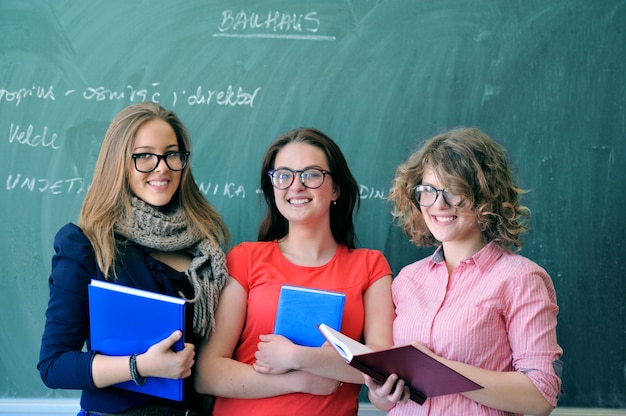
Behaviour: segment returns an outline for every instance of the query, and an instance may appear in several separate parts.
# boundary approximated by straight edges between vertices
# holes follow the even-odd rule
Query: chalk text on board
[[[20,144],[27,145],[31,147],[49,147],[56,150],[61,148],[55,144],[57,138],[57,134],[53,133],[48,137],[48,127],[44,126],[40,134],[33,134],[34,128],[32,124],[27,127],[25,131],[20,129],[19,125],[11,123],[9,135],[9,142],[12,143],[16,142]]]
[[[201,193],[205,195],[211,194],[215,196],[220,195],[224,196],[230,199],[237,197],[240,198],[245,198],[245,187],[241,185],[237,185],[232,182],[227,182],[222,185],[210,182],[206,183],[202,182],[197,182],[198,187]]]
[[[71,193],[80,194],[86,192],[84,179],[80,177],[66,179],[54,180],[43,178],[29,177],[23,176],[19,173],[15,175],[9,175],[6,182],[6,190],[22,189],[26,189],[32,192],[38,192],[42,193],[49,192],[55,195],[63,193]]]
[[[240,37],[263,38],[286,38],[304,40],[335,40],[334,36],[321,36],[317,34],[321,25],[321,21],[317,12],[313,11],[306,13],[291,13],[275,11],[269,11],[265,14],[244,11],[234,12],[230,9],[222,10],[222,19],[218,27],[219,33],[213,34],[213,37]]]
[[[304,14],[287,13],[275,11],[268,11],[266,15],[262,15],[254,12],[248,13],[242,10],[236,13],[231,10],[227,9],[222,11],[222,20],[218,29],[220,32],[249,30],[262,29],[270,30],[274,32],[285,32],[292,31],[299,32],[308,31],[314,33],[318,31],[320,25],[320,21],[317,17],[317,12],[311,12]]]
[[[225,91],[206,90],[206,95],[203,91],[202,86],[198,86],[196,93],[188,96],[187,101],[188,105],[211,104],[213,100],[216,104],[226,106],[249,106],[252,108],[254,104],[254,100],[257,94],[261,89],[260,87],[256,88],[253,93],[246,93],[240,86],[238,89],[236,94],[230,84]],[[174,100],[173,104],[175,107],[177,100],[177,93],[174,91]],[[181,94],[185,95],[187,91],[183,90]]]
[[[27,176],[18,173],[8,175],[6,182],[6,190],[10,191],[19,190],[25,190],[42,193],[49,192],[54,195],[63,193],[84,194],[89,186],[82,177],[78,177],[56,180]],[[246,199],[246,191],[245,186],[233,182],[227,181],[219,183],[210,180],[208,181],[197,181],[196,183],[201,193],[208,196],[224,197],[230,199],[237,198]],[[360,199],[365,200],[385,200],[387,196],[385,189],[378,189],[372,186],[360,184]],[[257,189],[255,194],[262,194],[262,189]]]
[[[360,183],[359,188],[360,199],[386,199],[385,192],[386,191],[382,190],[367,186]]]
[[[84,99],[89,100],[103,101],[107,100],[111,101],[124,99],[127,93],[130,102],[141,101],[146,101],[150,100],[158,104],[160,97],[160,92],[149,91],[145,88],[139,89],[131,85],[127,85],[126,88],[129,91],[115,91],[102,86],[96,87],[88,87],[83,91],[82,95]],[[160,83],[156,82],[151,84],[152,87],[157,87]],[[65,94],[66,96],[75,91],[73,90],[68,90]]]
[[[240,86],[236,87],[229,84],[223,89],[204,89],[200,84],[196,87],[195,94],[188,95],[186,90],[171,92],[171,104],[166,103],[162,105],[175,107],[179,99],[191,106],[202,104],[224,106],[228,107],[243,106],[253,108],[255,99],[262,88],[258,86],[251,92]],[[69,88],[62,93],[62,97],[80,96],[83,100],[101,102],[106,101],[110,102],[127,100],[131,103],[142,101],[149,101],[160,103],[169,97],[169,92],[163,93],[156,88],[161,86],[159,82],[153,82],[149,88],[138,88],[132,85],[117,89],[109,88],[105,86],[86,87],[81,91]],[[17,108],[25,99],[30,97],[41,100],[51,100],[56,101],[55,86],[44,87],[33,85],[32,88],[21,88],[13,91],[0,86],[0,103],[14,103]]]
[[[15,106],[18,107],[23,99],[29,97],[35,97],[40,99],[44,99],[56,100],[52,86],[44,87],[33,84],[31,88],[21,88],[15,91],[10,91],[4,88],[0,88],[0,103],[4,101],[7,102],[15,102]]]

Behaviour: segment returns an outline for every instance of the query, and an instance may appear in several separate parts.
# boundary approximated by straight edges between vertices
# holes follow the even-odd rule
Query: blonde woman
[[[193,380],[195,349],[213,328],[216,305],[227,276],[224,254],[221,247],[230,238],[227,228],[218,214],[199,192],[189,167],[191,148],[188,132],[176,115],[154,103],[146,102],[124,108],[112,121],[105,135],[95,169],[92,183],[86,195],[77,225],[67,224],[56,234],[49,283],[50,295],[38,366],[43,381],[49,388],[82,389],[81,414],[186,415],[201,414],[202,398],[193,390]],[[187,307],[186,337],[183,350],[175,353],[170,347],[183,336],[178,330],[134,358],[134,375],[129,356],[106,356],[82,347],[89,344],[89,315],[87,290],[90,279],[98,279],[169,295],[185,298]],[[185,379],[185,399],[181,402],[166,400],[113,387],[116,383],[132,380],[139,383],[146,377]]]

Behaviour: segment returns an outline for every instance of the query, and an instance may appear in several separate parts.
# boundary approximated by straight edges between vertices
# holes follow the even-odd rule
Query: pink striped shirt
[[[441,247],[430,257],[404,267],[393,282],[392,289],[397,316],[393,326],[394,345],[404,345],[418,340],[440,356],[485,369],[497,371],[520,371],[526,373],[548,402],[555,407],[561,383],[552,365],[563,353],[556,340],[556,329],[558,309],[554,287],[548,274],[540,267],[525,257],[507,252],[494,243],[490,243],[473,256],[460,264],[449,277]],[[399,404],[388,413],[393,416],[412,415],[506,415],[507,413],[486,407],[459,394],[428,398],[422,406],[410,401],[406,404]]]

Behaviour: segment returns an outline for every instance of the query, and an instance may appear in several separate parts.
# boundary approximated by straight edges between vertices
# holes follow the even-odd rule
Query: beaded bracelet
[[[139,374],[137,370],[136,359],[139,354],[134,354],[130,356],[129,366],[130,364],[130,372],[132,379],[135,383],[138,386],[142,386],[146,383],[147,379],[147,377],[141,377]]]

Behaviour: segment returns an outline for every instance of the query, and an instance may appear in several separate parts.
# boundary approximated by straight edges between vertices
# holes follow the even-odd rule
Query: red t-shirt
[[[332,259],[326,265],[315,267],[303,267],[291,263],[281,254],[278,244],[274,242],[246,242],[235,247],[227,254],[228,273],[238,281],[248,293],[248,305],[246,321],[238,346],[234,353],[234,360],[249,364],[254,363],[259,335],[272,333],[276,314],[281,285],[287,284],[346,293],[341,332],[357,340],[361,339],[364,322],[363,295],[374,282],[392,272],[381,251],[365,249],[350,250],[344,246],[340,246]],[[242,399],[216,398],[214,415],[327,415],[356,415],[358,411],[358,396],[360,385],[345,383],[334,393],[325,397],[302,393],[290,394],[263,399]]]

